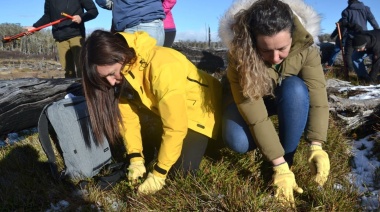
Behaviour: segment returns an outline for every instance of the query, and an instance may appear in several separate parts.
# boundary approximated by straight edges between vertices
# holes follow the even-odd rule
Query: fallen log
[[[360,113],[366,111],[371,110],[377,107],[380,103],[380,98],[374,99],[362,100],[364,99],[349,99],[336,96],[330,93],[329,98],[330,111],[339,112],[345,112],[349,111],[351,113]]]
[[[354,116],[350,115],[336,114],[338,118],[340,118],[344,123],[344,125],[342,129],[342,132],[348,134],[354,133],[358,135],[359,134],[364,136],[372,134],[379,131],[380,127],[379,120],[380,122],[380,105],[379,105],[373,110],[364,111],[354,115]]]
[[[29,129],[37,126],[38,119],[43,107],[52,102],[63,98],[68,93],[72,93],[76,95],[82,94],[82,87],[79,79],[66,79],[62,78],[56,79],[28,78],[23,79],[9,80],[0,80],[0,136],[13,132],[19,132],[25,129]],[[327,84],[327,88],[329,97],[329,105],[331,113],[346,123],[344,131],[351,131],[363,125],[373,128],[367,125],[373,124],[372,119],[380,114],[374,114],[373,111],[380,111],[375,109],[380,103],[380,98],[376,98],[367,100],[349,98],[352,93],[347,92],[347,88],[352,87],[349,82],[329,79]],[[362,88],[355,87],[355,93],[366,93],[366,86]]]
[[[331,114],[340,119],[344,125],[342,129],[344,133],[357,132],[362,132],[362,134],[371,134],[379,128],[378,123],[380,115],[380,97],[372,93],[373,92],[380,89],[380,85],[373,86],[352,86],[350,82],[334,79],[329,79],[327,82],[327,88],[329,100],[329,107]]]
[[[66,79],[62,78],[56,79],[26,78],[21,79],[9,80],[0,80],[0,135],[6,135],[12,132],[18,132],[25,129],[29,129],[37,126],[39,116],[44,106],[52,102],[63,98],[68,93],[72,93],[76,95],[83,94],[80,79]]]
[[[354,86],[349,82],[336,79],[328,79],[327,82],[327,90],[329,101],[329,105],[330,111],[337,113],[343,112],[344,113],[357,114],[362,113],[369,110],[372,110],[377,107],[380,103],[380,97],[377,97],[376,94],[372,94],[373,91],[380,89],[380,85],[373,86]]]

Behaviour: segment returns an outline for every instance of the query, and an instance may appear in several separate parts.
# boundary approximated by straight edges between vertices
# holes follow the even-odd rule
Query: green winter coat
[[[278,71],[269,66],[270,75],[277,84],[284,78],[291,76],[298,76],[304,81],[309,91],[310,105],[308,120],[305,132],[306,138],[311,141],[315,140],[323,142],[326,141],[329,115],[329,111],[325,79],[321,64],[321,60],[319,50],[313,45],[313,38],[305,29],[296,17],[294,19],[296,27],[292,38],[293,40],[289,55],[281,64]],[[284,155],[284,150],[281,144],[277,133],[271,121],[268,116],[268,113],[262,98],[252,101],[243,96],[241,87],[239,83],[239,76],[232,59],[228,66],[227,73],[228,78],[231,85],[232,94],[241,114],[249,125],[254,139],[262,153],[269,161],[280,157]]]
[[[161,118],[163,126],[163,132],[161,146],[158,153],[158,161],[157,165],[165,170],[169,170],[179,157],[182,149],[183,141],[189,128],[210,138],[216,139],[220,122],[221,90],[221,84],[217,79],[205,72],[197,69],[184,55],[174,49],[156,46],[156,40],[151,37],[145,32],[136,32],[133,34],[121,32],[120,34],[124,36],[129,46],[135,49],[137,55],[137,59],[134,65],[125,67],[122,72],[125,78],[138,94],[140,99],[140,106],[145,107],[150,110]],[[141,128],[138,116],[136,112],[136,104],[131,102],[126,99],[122,99],[119,105],[125,130],[122,134],[128,154],[135,153],[140,153],[142,156],[142,141],[140,132]]]

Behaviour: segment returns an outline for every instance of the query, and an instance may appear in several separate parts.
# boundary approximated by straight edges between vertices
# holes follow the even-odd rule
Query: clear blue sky
[[[207,34],[206,28],[210,26],[212,40],[218,40],[217,34],[219,18],[229,7],[233,0],[178,0],[172,12],[174,16],[177,28],[177,35],[176,39],[205,41]],[[0,23],[19,23],[23,26],[30,26],[40,18],[43,14],[44,0],[10,0],[1,4],[0,15]],[[335,27],[335,22],[339,20],[342,11],[347,5],[347,0],[305,0],[306,4],[312,6],[322,17],[321,27],[323,33],[331,33]],[[99,8],[99,14],[97,18],[86,23],[86,29],[89,31],[99,28],[109,30],[111,21],[111,11]],[[380,0],[362,0],[366,5],[370,7],[372,12],[375,16],[376,20],[380,23]]]

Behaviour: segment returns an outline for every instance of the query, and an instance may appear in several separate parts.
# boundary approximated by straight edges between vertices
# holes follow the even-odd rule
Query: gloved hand
[[[273,183],[275,187],[275,197],[282,203],[287,205],[290,203],[291,206],[294,207],[294,201],[293,190],[297,192],[298,193],[303,193],[303,189],[299,187],[298,186],[296,182],[294,173],[290,170],[288,164],[284,163],[277,166],[273,167],[274,173],[272,177],[273,179]]]
[[[314,181],[318,183],[319,186],[323,186],[324,184],[327,180],[329,174],[330,168],[330,163],[328,154],[324,151],[320,145],[310,145],[309,149],[308,158],[309,167],[310,167],[312,175],[314,175]]]
[[[152,194],[162,189],[165,184],[165,179],[167,178],[164,178],[157,176],[152,173],[149,173],[146,179],[138,188],[138,194],[143,195]]]
[[[132,185],[134,185],[138,183],[138,179],[143,177],[146,172],[146,169],[144,165],[144,160],[142,159],[143,160],[131,161],[129,166],[128,169],[128,181],[130,181]]]

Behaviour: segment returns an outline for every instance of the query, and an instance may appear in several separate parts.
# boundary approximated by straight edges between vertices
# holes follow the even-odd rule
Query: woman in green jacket
[[[160,190],[165,184],[165,179],[172,166],[178,171],[193,172],[198,169],[209,140],[217,137],[220,113],[221,86],[218,80],[205,72],[199,70],[182,54],[172,49],[156,46],[156,41],[145,32],[136,32],[132,34],[123,32],[114,34],[96,29],[87,39],[83,48],[81,58],[83,69],[83,85],[92,125],[96,138],[106,136],[111,144],[115,144],[122,137],[130,161],[128,179],[134,183],[146,173],[139,113],[142,109],[147,109],[161,119],[163,131],[156,162],[145,180],[138,188],[138,192],[142,194],[149,194]]]
[[[304,130],[306,139],[310,142],[310,152],[308,160],[310,165],[314,180],[321,186],[326,182],[330,167],[328,155],[322,148],[322,143],[326,141],[329,116],[326,85],[318,49],[313,44],[313,37],[305,28],[302,23],[309,27],[314,33],[319,27],[319,16],[300,0],[250,0],[236,0],[220,22],[219,34],[223,41],[229,48],[229,62],[227,70],[227,76],[232,95],[231,99],[225,98],[222,125],[223,139],[227,146],[236,151],[242,153],[258,148],[267,160],[271,161],[273,165],[273,183],[276,187],[275,196],[281,201],[294,202],[293,190],[302,194],[302,189],[297,185],[294,174],[289,168],[293,162],[293,158]],[[269,117],[273,113],[278,114],[279,127],[278,135]]]

